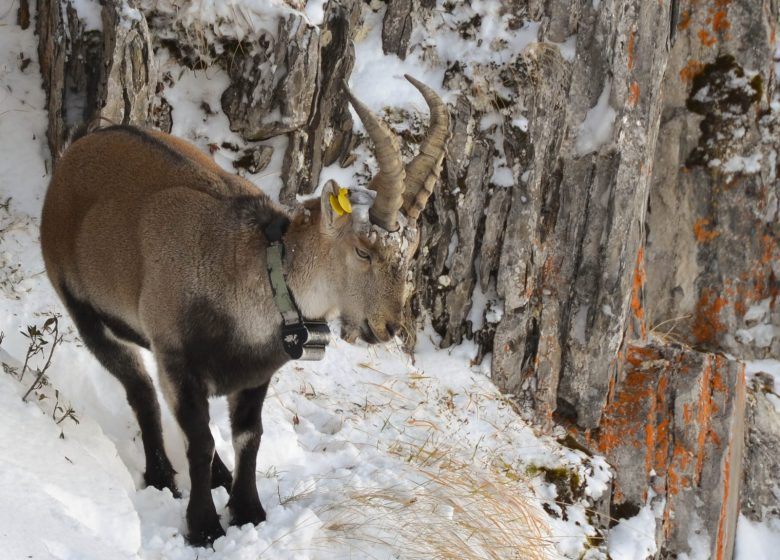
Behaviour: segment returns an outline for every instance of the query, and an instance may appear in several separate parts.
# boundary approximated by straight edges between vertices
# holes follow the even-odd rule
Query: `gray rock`
[[[233,162],[233,166],[237,169],[244,169],[253,174],[258,173],[266,168],[271,161],[274,150],[272,146],[261,146],[254,148],[249,148],[245,150],[240,157]]]
[[[300,129],[306,124],[309,118],[317,85],[316,75],[319,64],[319,30],[307,23],[302,16],[292,15],[280,20],[276,37],[268,33],[249,47],[248,52],[243,48],[230,52],[229,60],[224,62],[230,76],[231,84],[222,95],[222,108],[230,120],[231,130],[238,132],[247,140],[261,140]]]
[[[760,521],[772,518],[780,520],[780,396],[771,376],[759,372],[754,376],[747,393],[747,425],[745,445],[746,449],[742,484],[741,505],[742,513],[752,520]]]
[[[144,17],[133,17],[122,0],[111,0],[102,5],[103,31],[86,30],[76,11],[70,3],[43,1],[38,4],[37,32],[39,39],[39,58],[46,92],[49,117],[48,138],[51,152],[56,160],[73,131],[82,124],[97,123],[101,117],[117,124],[149,125],[158,76],[148,27]]]

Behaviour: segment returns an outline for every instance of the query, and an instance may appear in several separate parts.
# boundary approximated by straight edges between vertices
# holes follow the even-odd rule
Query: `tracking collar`
[[[286,282],[283,267],[284,246],[281,241],[274,241],[268,245],[266,252],[266,265],[273,293],[273,299],[283,318],[282,337],[283,346],[288,355],[295,360],[321,360],[324,356],[330,337],[330,331],[326,322],[322,321],[312,321],[303,319],[291,295]]]

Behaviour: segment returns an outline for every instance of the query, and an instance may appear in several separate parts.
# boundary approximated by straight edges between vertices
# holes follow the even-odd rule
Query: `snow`
[[[735,560],[773,560],[777,558],[777,554],[780,549],[780,520],[774,519],[763,522],[754,522],[740,514],[737,529],[735,555]]]
[[[692,517],[690,530],[687,542],[689,547],[690,553],[684,553],[680,554],[680,560],[708,560],[710,556],[711,542],[709,532],[703,521],[698,514],[694,511]]]
[[[568,62],[573,62],[576,54],[576,44],[577,36],[573,35],[566,39],[563,43],[556,43],[560,51],[562,57]]]
[[[771,304],[771,298],[767,298],[749,307],[743,318],[746,324],[746,328],[738,329],[735,333],[736,338],[743,344],[749,344],[761,349],[765,349],[770,347],[775,339],[780,337],[780,326],[771,324],[770,308]]]
[[[610,140],[612,136],[612,129],[617,113],[609,104],[611,89],[611,81],[607,80],[595,106],[589,110],[580,128],[575,147],[576,153],[580,156],[584,156],[596,151]]]
[[[758,151],[750,156],[745,157],[736,155],[731,157],[723,166],[723,170],[728,173],[735,173],[752,174],[759,173],[761,169],[761,163],[762,155],[760,151]]]
[[[319,25],[323,22],[324,16],[324,8],[326,0],[308,0],[305,7],[305,12],[310,21],[314,25]]]
[[[184,67],[172,60],[167,50],[160,49],[158,57],[161,73],[167,72],[176,77],[174,84],[163,91],[162,95],[173,108],[172,114],[173,126],[171,133],[194,143],[204,151],[213,152],[214,160],[224,169],[232,173],[236,171],[232,163],[240,157],[240,153],[223,148],[225,144],[246,148],[247,144],[240,135],[231,131],[229,120],[222,110],[220,97],[229,84],[229,78],[225,72],[216,65],[204,70],[195,70]],[[264,145],[274,147],[272,158],[267,168],[255,174],[242,171],[242,175],[264,190],[268,194],[276,200],[282,187],[280,170],[287,146],[287,137],[282,135],[265,141],[252,143],[253,148]],[[208,112],[204,111],[205,105],[209,108]]]
[[[417,58],[410,56],[403,61],[395,54],[383,54],[381,37],[382,25],[382,12],[367,11],[365,22],[366,34],[355,41],[355,64],[349,82],[350,89],[371,110],[378,113],[390,105],[395,109],[403,109],[427,114],[427,107],[420,93],[403,77],[405,73],[422,80],[433,88],[445,101],[449,101],[450,93],[440,87],[444,74],[444,69],[432,69]],[[364,130],[359,119],[352,108],[355,123],[358,130]]]
[[[472,293],[471,304],[467,318],[467,321],[471,323],[471,329],[474,331],[481,329],[484,323],[484,317],[488,302],[488,296],[482,290],[478,283],[474,288]]]
[[[771,302],[771,298],[767,298],[751,306],[745,314],[743,319],[747,322],[763,320],[769,315]]]
[[[774,338],[780,336],[780,327],[768,324],[759,324],[752,327],[743,329],[738,329],[735,334],[736,338],[741,342],[745,344],[751,344],[759,348],[769,348]]]
[[[521,116],[514,119],[512,121],[513,126],[518,127],[521,131],[526,132],[528,131],[528,122],[527,118]]]
[[[128,493],[133,490],[133,481],[117,456],[114,446],[108,442],[98,426],[88,418],[80,419],[79,429],[64,439],[60,439],[60,427],[34,403],[22,403],[21,386],[10,375],[0,374],[0,438],[4,451],[0,456],[0,520],[3,529],[2,549],[4,558],[25,558],[36,557],[108,559],[113,558],[133,558],[140,545],[139,519]],[[20,365],[1,352],[2,363]]]
[[[184,28],[204,35],[208,40],[218,37],[252,41],[266,34],[275,37],[277,32],[279,18],[298,13],[284,0],[200,0],[196,3],[185,0],[141,0],[140,7],[145,12],[155,11],[173,16]]]
[[[594,456],[591,462],[591,470],[592,475],[587,479],[585,493],[594,499],[600,499],[609,488],[609,482],[612,478],[612,474],[609,466],[604,458],[600,456]]]
[[[780,390],[780,360],[776,359],[764,359],[760,360],[746,361],[746,374],[748,385],[755,374],[761,372],[768,374],[773,378],[776,390]]]
[[[651,557],[656,553],[655,533],[656,521],[651,507],[647,505],[642,507],[637,515],[628,519],[621,520],[610,532],[608,542],[608,551],[612,560],[641,560]]]
[[[102,19],[101,12],[102,8],[97,0],[71,0],[71,4],[75,9],[80,19],[84,21],[86,31],[94,30],[98,31],[102,31]]]

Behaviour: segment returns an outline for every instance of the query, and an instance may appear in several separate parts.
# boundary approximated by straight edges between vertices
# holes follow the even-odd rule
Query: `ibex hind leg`
[[[175,472],[166,454],[163,442],[160,410],[153,382],[143,367],[136,344],[143,344],[142,338],[128,327],[111,318],[107,317],[88,304],[77,300],[63,285],[62,289],[67,307],[85,344],[100,362],[124,387],[128,401],[135,414],[140,427],[147,466],[144,475],[146,485],[161,489],[168,488],[176,498],[180,496],[175,484]]]

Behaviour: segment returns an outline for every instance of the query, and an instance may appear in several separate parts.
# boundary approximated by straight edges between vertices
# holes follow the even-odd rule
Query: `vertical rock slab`
[[[49,116],[48,139],[51,152],[56,161],[72,130],[80,125],[101,116],[117,123],[147,125],[157,82],[157,73],[148,26],[142,14],[122,0],[111,0],[102,4],[102,30],[87,27],[71,2],[40,1],[37,28],[39,39],[39,53]]]
[[[51,154],[55,159],[60,151],[65,134],[65,126],[63,118],[63,99],[65,92],[65,61],[67,52],[66,37],[66,30],[63,20],[63,12],[59,0],[40,0],[37,5],[37,11],[36,32],[39,38],[38,49],[40,67],[47,99],[47,109],[49,117],[49,125],[47,129],[47,136]]]
[[[268,32],[249,44],[240,44],[226,52],[224,64],[230,74],[231,84],[222,95],[222,107],[230,122],[231,130],[238,132],[248,140],[262,140],[299,129],[308,122],[318,85],[319,47],[319,31],[299,14],[291,14],[278,21],[278,28],[275,34]]]
[[[397,54],[401,59],[405,59],[413,26],[412,15],[413,4],[412,0],[390,0],[384,18],[382,32],[382,38],[383,52],[386,54]]]
[[[757,373],[753,378],[747,393],[746,448],[741,500],[742,513],[752,520],[759,521],[771,518],[780,519],[780,397],[772,377],[764,373]]]
[[[596,429],[615,370],[616,360],[632,312],[631,301],[637,259],[644,242],[643,222],[661,110],[662,91],[659,84],[665,68],[670,6],[635,3],[601,3],[596,10],[589,2],[574,11],[562,9],[558,2],[546,6],[539,39],[564,43],[577,32],[573,54],[555,56],[541,46],[528,53],[529,60],[538,68],[527,106],[532,107],[528,124],[529,142],[535,147],[527,186],[516,185],[498,275],[498,293],[504,296],[505,316],[497,328],[493,351],[493,376],[501,386],[534,405],[540,421],[550,424],[554,412],[583,427]]]
[[[753,307],[769,302],[765,315],[776,315],[780,256],[779,210],[780,184],[777,179],[777,158],[780,142],[777,110],[770,107],[774,89],[773,51],[778,15],[777,2],[741,0],[696,2],[686,0],[676,3],[669,63],[663,78],[664,104],[660,133],[666,140],[656,150],[648,217],[648,271],[647,294],[649,322],[700,348],[726,351],[744,358],[765,357],[780,346],[780,332],[755,328]]]
[[[699,353],[686,347],[652,343],[642,346],[628,345],[617,381],[610,391],[600,428],[590,433],[591,442],[615,468],[616,474],[612,495],[612,517],[629,517],[647,503],[663,511],[656,531],[660,558],[685,553],[692,555],[691,543],[695,541],[708,550],[711,558],[728,559],[732,557],[742,475],[742,458],[745,429],[744,422],[746,392],[743,365],[719,355]]]
[[[327,4],[323,23],[321,27],[318,56],[311,63],[309,78],[316,87],[307,121],[291,134],[284,160],[282,175],[284,185],[280,194],[281,202],[293,203],[297,194],[310,194],[316,189],[322,167],[338,160],[343,162],[354,145],[352,134],[352,119],[342,91],[342,83],[348,80],[355,58],[352,41],[358,29],[361,16],[361,3],[349,0],[342,2],[331,1]]]
[[[151,111],[158,79],[157,66],[153,52],[148,24],[141,12],[119,1],[105,3],[102,10],[103,28],[103,73],[97,86],[96,107],[100,115],[116,123],[144,125],[149,124]]]

